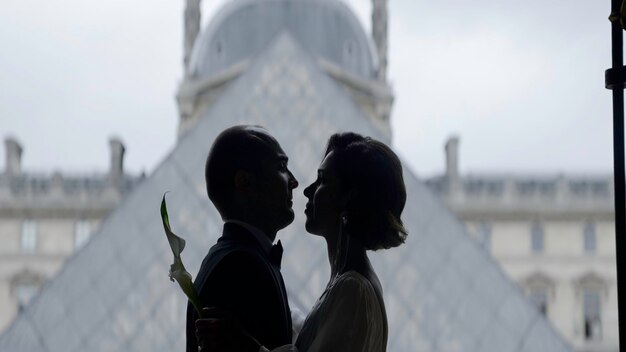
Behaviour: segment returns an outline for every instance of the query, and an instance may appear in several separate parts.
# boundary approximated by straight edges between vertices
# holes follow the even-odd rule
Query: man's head
[[[274,236],[276,232],[290,224],[294,218],[292,207],[292,190],[298,186],[298,182],[287,167],[288,158],[274,137],[266,130],[259,126],[242,125],[229,128],[222,132],[215,140],[207,158],[205,174],[208,195],[220,213],[224,220],[238,220],[247,222],[261,229],[269,236]]]

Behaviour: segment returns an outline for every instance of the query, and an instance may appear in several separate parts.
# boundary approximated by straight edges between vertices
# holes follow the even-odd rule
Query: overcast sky
[[[444,171],[443,144],[450,135],[460,136],[460,167],[462,173],[611,173],[612,165],[611,91],[604,89],[604,70],[610,66],[610,0],[436,0],[390,0],[390,80],[397,97],[392,115],[393,144],[411,168],[421,176],[431,176]],[[23,166],[26,171],[88,173],[108,169],[108,136],[121,136],[127,147],[126,168],[132,172],[152,171],[175,144],[178,115],[174,95],[182,76],[182,14],[185,0],[119,0],[97,1],[71,0],[23,0],[0,2],[0,137],[15,136],[24,146]],[[369,34],[371,0],[348,0]],[[203,24],[226,1],[203,1]],[[2,143],[0,168],[4,168],[4,147]]]

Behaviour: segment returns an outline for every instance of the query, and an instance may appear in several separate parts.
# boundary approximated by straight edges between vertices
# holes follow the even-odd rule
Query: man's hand
[[[215,307],[202,308],[202,318],[195,321],[196,335],[200,351],[205,352],[220,352],[224,351],[247,352],[258,352],[261,345],[251,336],[246,332],[237,319],[232,316],[229,312]]]

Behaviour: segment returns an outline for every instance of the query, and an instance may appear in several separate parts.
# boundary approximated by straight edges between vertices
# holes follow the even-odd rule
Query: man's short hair
[[[232,211],[231,197],[235,187],[234,178],[236,173],[241,170],[258,175],[263,161],[263,157],[276,141],[262,126],[239,125],[228,128],[218,135],[214,142],[208,155],[205,167],[205,177],[208,196],[223,217],[229,215]]]

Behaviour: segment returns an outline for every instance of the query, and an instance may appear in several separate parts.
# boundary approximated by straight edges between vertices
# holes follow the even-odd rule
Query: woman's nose
[[[310,198],[310,191],[312,187],[312,185],[309,185],[309,186],[305,188],[303,192],[306,197],[309,198]]]

